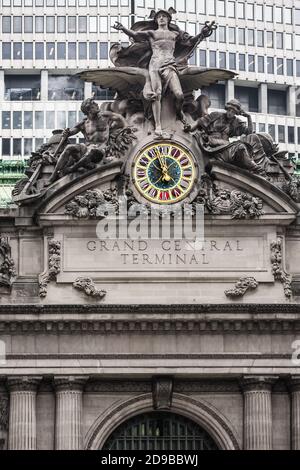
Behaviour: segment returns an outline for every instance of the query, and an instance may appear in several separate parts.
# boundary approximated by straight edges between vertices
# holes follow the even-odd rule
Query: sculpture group
[[[232,99],[226,104],[224,112],[209,112],[210,102],[207,96],[201,95],[195,100],[194,92],[219,81],[235,78],[236,73],[221,69],[205,69],[188,65],[188,61],[201,41],[209,37],[217,27],[214,22],[206,22],[198,35],[192,36],[181,30],[172,20],[175,9],[166,10],[152,11],[149,20],[137,22],[129,30],[117,22],[114,27],[127,35],[131,42],[126,48],[116,44],[111,47],[110,57],[114,67],[105,69],[89,70],[79,74],[82,79],[113,90],[116,94],[115,99],[100,106],[90,97],[81,104],[81,111],[86,116],[71,129],[56,130],[48,142],[32,154],[25,177],[17,183],[14,192],[15,200],[20,203],[37,195],[42,196],[52,184],[69,174],[80,175],[116,160],[126,161],[130,148],[145,136],[149,136],[155,141],[166,141],[184,134],[186,139],[197,143],[199,156],[209,163],[215,159],[244,169],[267,179],[270,162],[276,162],[286,181],[286,186],[295,198],[299,197],[299,186],[281,164],[283,156],[269,134],[254,133],[251,116],[243,110],[238,100]],[[83,136],[84,143],[71,143],[69,138],[78,135]]]

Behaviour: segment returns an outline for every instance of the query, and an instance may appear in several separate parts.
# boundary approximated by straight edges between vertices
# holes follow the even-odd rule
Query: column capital
[[[300,375],[291,375],[287,380],[287,386],[290,392],[296,392],[300,391]]]
[[[70,390],[75,391],[82,391],[85,384],[89,378],[88,376],[55,376],[53,380],[54,381],[55,391],[66,391]]]
[[[35,392],[37,389],[38,384],[39,384],[42,379],[42,377],[38,376],[18,376],[14,377],[8,377],[7,383],[9,391],[11,392],[20,391],[30,391]]]
[[[240,380],[240,385],[242,389],[244,392],[253,391],[271,391],[272,388],[274,384],[278,379],[278,376],[260,376],[250,375],[248,376],[243,376]]]

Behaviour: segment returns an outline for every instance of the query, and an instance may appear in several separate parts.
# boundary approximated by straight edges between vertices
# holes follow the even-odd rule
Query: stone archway
[[[226,450],[237,450],[240,448],[235,431],[234,431],[231,423],[213,406],[204,400],[194,399],[188,396],[174,393],[172,401],[172,407],[170,411],[188,418],[198,424],[210,435],[217,445],[219,449]],[[136,415],[153,411],[153,403],[151,394],[144,394],[126,400],[111,407],[103,414],[96,419],[89,430],[86,435],[84,448],[94,450],[101,449],[108,438],[119,425]]]

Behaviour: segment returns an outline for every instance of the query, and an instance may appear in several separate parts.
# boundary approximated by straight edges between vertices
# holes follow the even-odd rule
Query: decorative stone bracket
[[[75,280],[73,284],[74,288],[75,288],[82,291],[88,296],[100,299],[103,299],[106,295],[106,291],[104,290],[97,290],[92,279],[88,278],[80,277]]]
[[[61,269],[60,267],[61,259],[61,243],[58,241],[53,239],[48,241],[48,267],[47,271],[42,274],[39,279],[39,294],[41,298],[45,298],[47,294],[47,286],[50,281],[56,281],[58,275]]]
[[[0,287],[6,289],[8,294],[10,293],[12,284],[12,278],[16,276],[15,264],[11,256],[11,246],[10,248],[8,237],[3,237],[5,236],[0,235]]]
[[[157,376],[152,378],[152,387],[153,409],[170,409],[172,405],[173,385],[173,378],[168,376]]]

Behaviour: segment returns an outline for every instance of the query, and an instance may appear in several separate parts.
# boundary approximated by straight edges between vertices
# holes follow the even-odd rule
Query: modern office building
[[[114,42],[127,42],[127,37],[111,28],[115,21],[120,21],[125,25],[148,16],[152,8],[175,6],[177,12],[176,19],[179,26],[194,36],[206,20],[216,20],[219,26],[212,38],[200,44],[190,63],[198,66],[228,68],[238,72],[238,78],[226,85],[218,84],[203,92],[210,94],[213,108],[223,108],[226,100],[235,97],[241,101],[245,109],[252,113],[258,131],[268,131],[280,145],[280,149],[286,149],[290,157],[298,158],[300,139],[300,98],[297,94],[297,85],[300,81],[300,2],[296,0],[277,1],[181,0],[1,0],[0,20],[0,54],[1,158],[6,169],[1,175],[1,183],[7,186],[1,199],[9,192],[8,174],[15,173],[15,164],[11,166],[5,162],[24,160],[50,136],[52,129],[72,126],[80,117],[80,103],[84,97],[95,96],[99,101],[111,98],[110,93],[74,78],[75,72],[84,69],[110,66],[109,49]]]

